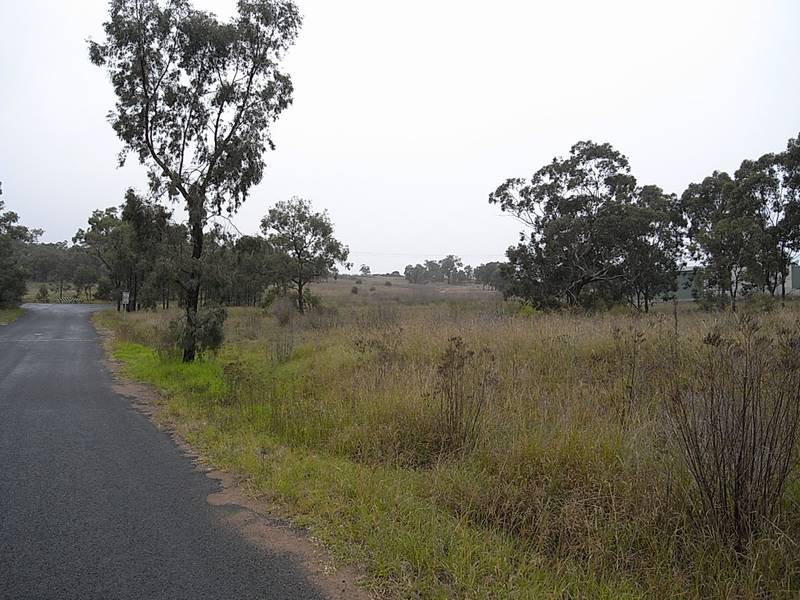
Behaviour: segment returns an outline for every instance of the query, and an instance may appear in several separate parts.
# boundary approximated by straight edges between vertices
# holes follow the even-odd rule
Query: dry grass
[[[488,549],[472,548],[473,558],[444,540],[432,550],[424,528],[392,543],[383,540],[375,556],[365,558],[356,548],[371,547],[398,508],[370,504],[358,494],[336,498],[328,487],[326,501],[342,507],[336,519],[312,511],[311,522],[326,529],[328,539],[346,546],[391,590],[405,596],[526,597],[535,589],[554,597],[617,595],[656,597],[794,597],[800,589],[800,561],[795,550],[800,537],[800,487],[793,473],[768,526],[737,552],[707,530],[696,512],[695,483],[674,441],[664,409],[677,379],[692,381],[705,336],[710,330],[731,331],[736,326],[730,315],[700,313],[682,305],[676,323],[666,304],[647,317],[624,310],[599,315],[553,314],[520,315],[517,308],[478,288],[468,289],[461,300],[442,300],[437,286],[376,285],[373,293],[350,295],[351,279],[317,287],[326,310],[281,326],[275,316],[253,309],[233,309],[226,327],[227,341],[222,351],[205,364],[207,381],[176,388],[186,403],[176,412],[219,424],[228,449],[249,436],[271,440],[305,456],[324,457],[362,473],[385,474],[387,490],[413,477],[416,502],[447,515],[462,527],[503,540],[496,554],[510,557],[496,573],[487,572]],[[169,315],[150,312],[122,320],[106,315],[123,340],[156,347]],[[765,335],[796,326],[800,312],[793,306],[758,317]],[[460,371],[442,387],[454,338],[476,354],[457,357]],[[445,422],[463,417],[469,425],[469,440],[459,442],[460,452],[442,452],[446,435],[464,435],[464,426]],[[375,524],[359,530],[348,510],[362,501]],[[476,400],[470,382],[489,385],[486,398]],[[546,571],[546,585],[514,569]],[[398,576],[404,560],[416,565],[411,576]],[[277,494],[292,499],[297,488],[288,484]],[[362,292],[384,277],[365,278]],[[458,404],[462,417],[441,408]],[[479,355],[484,366],[470,366]]]

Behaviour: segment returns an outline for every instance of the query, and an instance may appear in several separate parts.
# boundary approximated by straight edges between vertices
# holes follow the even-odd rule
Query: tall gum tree
[[[180,267],[177,282],[185,293],[186,327],[183,361],[192,361],[196,353],[196,327],[202,272],[204,231],[210,214],[234,213],[263,175],[265,150],[274,148],[269,126],[292,101],[292,81],[280,68],[282,57],[295,40],[301,24],[300,12],[291,0],[238,0],[238,13],[229,23],[221,23],[214,14],[194,9],[187,0],[111,0],[104,43],[89,41],[91,62],[108,70],[117,98],[115,109],[109,114],[110,122],[124,144],[119,164],[132,152],[147,169],[152,195],[182,201],[187,212],[192,254]]]
[[[583,290],[592,285],[608,285],[624,276],[619,269],[621,249],[619,209],[622,205],[631,202],[636,192],[636,179],[631,175],[628,159],[607,143],[597,144],[591,141],[581,141],[572,146],[568,157],[554,159],[534,173],[530,179],[516,178],[508,179],[489,195],[489,203],[498,205],[502,211],[511,214],[530,229],[529,238],[521,234],[520,243],[506,252],[510,262],[504,270],[514,284],[509,290],[510,294],[543,302],[548,298],[565,298],[569,305],[577,305]]]

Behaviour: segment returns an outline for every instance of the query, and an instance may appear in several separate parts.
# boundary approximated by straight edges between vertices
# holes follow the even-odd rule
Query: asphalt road
[[[290,599],[323,598],[288,554],[270,554],[252,545],[224,524],[225,512],[236,508],[210,506],[205,498],[220,486],[197,470],[166,433],[160,432],[124,398],[113,392],[113,379],[103,364],[101,343],[88,318],[95,307],[76,305],[31,305],[21,319],[0,329],[0,599],[218,599],[257,598]]]

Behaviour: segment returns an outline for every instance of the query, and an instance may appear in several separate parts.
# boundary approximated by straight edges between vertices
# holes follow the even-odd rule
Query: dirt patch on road
[[[179,434],[173,424],[163,419],[163,414],[159,409],[164,403],[155,387],[133,381],[122,375],[122,364],[111,357],[112,332],[94,322],[95,327],[102,338],[106,352],[105,364],[115,379],[114,392],[130,400],[132,406],[145,415],[159,429],[169,433],[176,444],[193,462],[195,468],[220,484],[221,489],[206,497],[210,505],[229,508],[220,518],[223,523],[238,533],[254,545],[270,553],[291,555],[313,583],[331,600],[367,600],[373,596],[357,584],[364,577],[358,568],[337,566],[320,542],[281,516],[276,516],[274,508],[262,501],[248,495],[242,482],[233,474],[213,469],[206,464],[203,459]]]

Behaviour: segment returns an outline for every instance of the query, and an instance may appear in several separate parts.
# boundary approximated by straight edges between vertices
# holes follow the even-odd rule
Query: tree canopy
[[[297,302],[299,311],[304,313],[306,304],[305,289],[308,283],[336,273],[336,265],[342,265],[349,268],[348,261],[349,249],[333,236],[333,225],[327,212],[315,212],[309,201],[298,197],[294,197],[287,201],[277,203],[262,220],[261,229],[272,248],[285,257],[286,278],[293,283],[297,292]]]
[[[196,9],[186,0],[111,0],[104,42],[89,42],[91,62],[107,69],[118,100],[109,120],[124,145],[119,162],[132,152],[147,168],[152,195],[182,200],[189,216],[191,254],[182,266],[179,284],[185,291],[186,325],[184,360],[193,360],[195,353],[194,335],[201,283],[204,233],[209,212],[234,212],[264,175],[264,152],[274,147],[269,126],[291,102],[293,89],[289,76],[280,69],[282,56],[295,40],[302,21],[292,0],[238,0],[238,13],[229,24],[218,21],[213,14]]]
[[[676,238],[674,200],[653,186],[639,188],[630,168],[627,158],[608,144],[583,141],[573,145],[567,158],[557,158],[534,173],[529,180],[518,178],[508,179],[490,195],[489,201],[514,216],[529,229],[529,235],[521,234],[519,245],[508,249],[509,262],[504,271],[507,280],[506,293],[544,306],[563,301],[570,305],[595,301],[598,296],[610,299],[621,295],[643,301],[646,309],[655,294],[665,291],[673,282],[667,278],[643,278],[648,270],[676,271],[676,252],[668,251]]]
[[[14,307],[20,303],[26,290],[26,273],[23,266],[22,255],[23,244],[34,241],[41,231],[30,229],[20,224],[18,215],[12,211],[4,211],[5,202],[0,199],[0,308]]]

